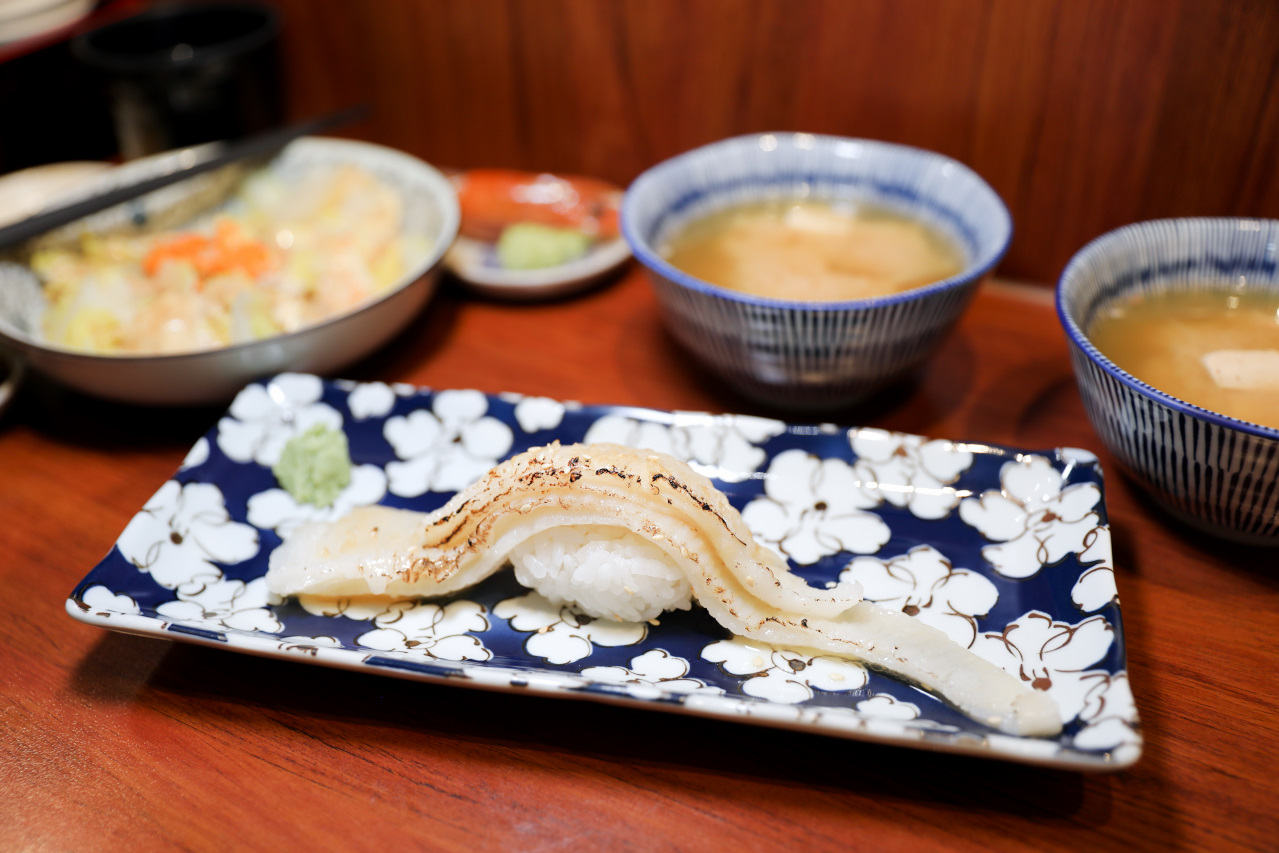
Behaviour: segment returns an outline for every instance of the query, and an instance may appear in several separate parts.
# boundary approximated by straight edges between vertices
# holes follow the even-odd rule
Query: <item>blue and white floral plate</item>
[[[413,679],[599,700],[839,736],[1081,770],[1121,769],[1139,759],[1142,738],[1128,681],[1100,467],[1092,454],[1074,448],[1032,453],[868,429],[794,425],[752,417],[586,406],[536,397],[322,380],[311,375],[285,374],[241,390],[225,416],[193,448],[178,471],[132,519],[106,558],[75,588],[66,606],[72,617],[105,628]],[[270,600],[263,581],[269,554],[294,525],[374,502],[429,511],[505,457],[551,441],[612,441],[670,452],[717,480],[760,540],[786,554],[796,572],[817,586],[847,574],[861,581],[869,598],[910,613],[1054,697],[1062,711],[1065,730],[1055,739],[1002,736],[915,688],[851,662],[734,639],[701,609],[667,614],[656,625],[598,622],[545,601],[502,572],[452,599],[376,605],[340,602],[324,607]],[[355,466],[351,483],[330,509],[298,504],[278,486],[270,468],[288,439],[318,422],[345,430]]]

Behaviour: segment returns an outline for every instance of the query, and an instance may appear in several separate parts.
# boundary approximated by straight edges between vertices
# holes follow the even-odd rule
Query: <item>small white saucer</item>
[[[556,298],[580,291],[594,284],[626,262],[631,253],[627,242],[620,237],[596,244],[584,255],[567,263],[547,268],[513,270],[502,267],[497,261],[495,245],[459,236],[444,258],[445,265],[474,291],[490,296],[507,299],[534,300]]]

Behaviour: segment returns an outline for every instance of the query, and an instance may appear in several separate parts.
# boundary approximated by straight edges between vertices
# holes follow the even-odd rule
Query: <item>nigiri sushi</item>
[[[590,616],[625,621],[648,620],[670,609],[687,609],[694,600],[732,634],[782,647],[802,647],[858,660],[930,690],[967,714],[999,730],[1020,735],[1055,735],[1062,725],[1054,700],[912,617],[865,601],[856,581],[818,590],[791,572],[783,557],[756,542],[736,509],[711,481],[671,455],[609,444],[551,445],[526,451],[501,464],[431,514],[379,506],[357,508],[338,520],[299,526],[270,556],[266,585],[277,596],[358,597],[434,597],[460,592],[511,563],[517,580],[558,604],[571,603]]]

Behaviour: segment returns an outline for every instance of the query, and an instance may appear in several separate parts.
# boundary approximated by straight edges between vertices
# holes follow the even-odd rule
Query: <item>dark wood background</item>
[[[1052,283],[1075,250],[1106,230],[1140,219],[1201,215],[1279,216],[1279,4],[1272,0],[628,0],[272,0],[286,18],[283,41],[289,111],[298,118],[366,99],[376,112],[351,134],[409,151],[435,163],[458,167],[505,166],[587,173],[625,184],[648,166],[684,150],[734,134],[771,130],[797,130],[889,140],[937,150],[969,164],[992,184],[1012,210],[1017,234],[1000,272],[1007,277]]]
[[[969,164],[992,184],[1012,210],[1017,233],[1000,272],[1005,277],[1051,284],[1073,252],[1104,231],[1139,219],[1202,215],[1279,216],[1279,3],[1274,0],[364,0],[263,0],[278,8],[284,20],[281,46],[287,117],[298,119],[362,101],[373,105],[371,118],[340,133],[406,150],[440,166],[503,166],[593,174],[625,185],[644,169],[683,150],[736,134],[789,129],[888,140],[937,150]],[[60,44],[30,56],[0,45],[0,171],[57,159],[97,159],[113,144],[105,99]],[[146,0],[101,0],[98,15],[80,28],[148,6]]]

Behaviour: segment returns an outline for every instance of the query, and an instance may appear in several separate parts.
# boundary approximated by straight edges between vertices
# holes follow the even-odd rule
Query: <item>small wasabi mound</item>
[[[561,265],[584,255],[590,247],[591,237],[574,229],[553,227],[529,222],[514,224],[503,229],[498,241],[496,250],[499,263],[506,269],[538,269]]]
[[[299,503],[309,503],[319,507],[330,506],[351,480],[351,463],[346,435],[323,424],[318,424],[297,435],[286,444],[272,470],[281,486]]]

